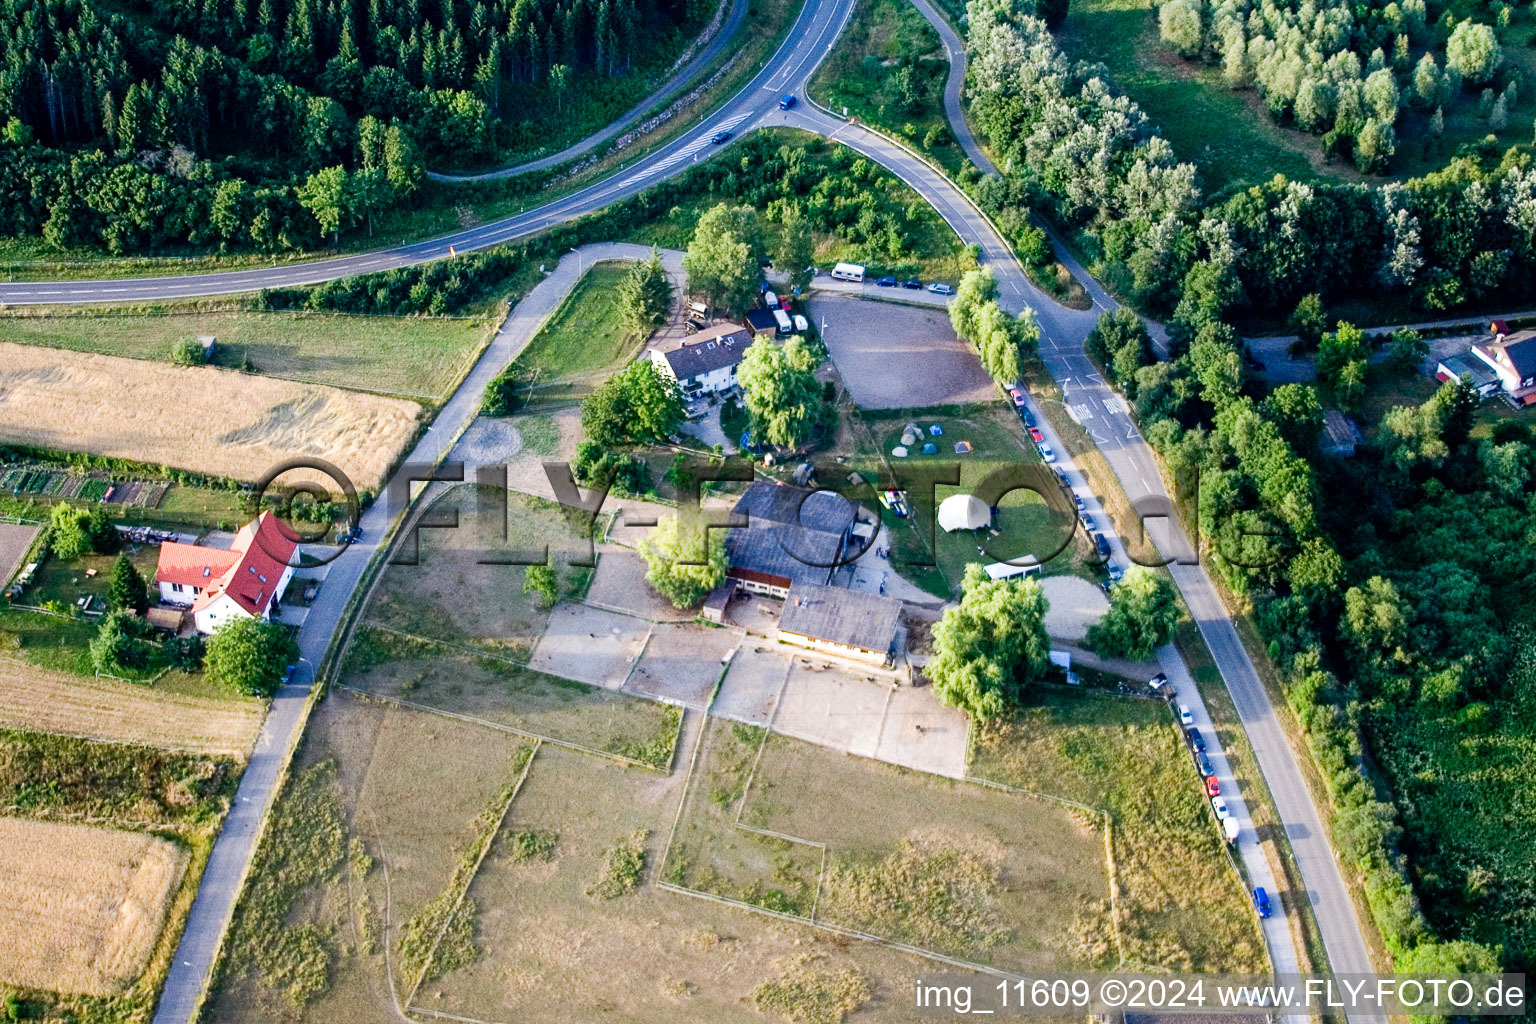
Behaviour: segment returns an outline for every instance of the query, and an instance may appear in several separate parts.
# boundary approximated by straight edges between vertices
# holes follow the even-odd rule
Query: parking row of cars
[[[1197,768],[1204,780],[1205,793],[1229,843],[1235,843],[1239,833],[1237,822],[1221,793],[1221,788],[1212,763],[1208,755],[1205,738],[1195,724],[1191,710],[1185,703],[1177,706],[1187,746]],[[1269,918],[1272,913],[1272,906],[1266,890],[1262,886],[1253,888],[1251,894],[1259,918]],[[1168,685],[1167,677],[1161,673],[1150,682],[1154,689]]]
[[[925,286],[921,280],[911,279],[900,281],[894,276],[884,276],[876,280],[876,285],[880,287],[900,287],[912,290],[922,290]],[[953,287],[943,282],[934,282],[926,285],[926,290],[933,294],[946,295],[953,295]]]

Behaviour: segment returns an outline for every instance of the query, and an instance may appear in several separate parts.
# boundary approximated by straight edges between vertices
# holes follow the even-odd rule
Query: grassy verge
[[[809,92],[820,104],[901,137],[940,164],[951,177],[959,174],[965,158],[947,123],[942,101],[949,66],[937,33],[907,0],[860,0],[843,34],[809,84]]]
[[[631,264],[608,262],[590,268],[516,360],[516,368],[531,382],[539,401],[577,398],[590,390],[603,378],[630,361],[642,342],[621,325],[618,286],[630,273]]]

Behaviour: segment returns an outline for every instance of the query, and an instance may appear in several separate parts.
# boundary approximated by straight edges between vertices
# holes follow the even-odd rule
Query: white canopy
[[[946,532],[975,529],[986,526],[990,523],[991,517],[989,507],[978,498],[969,494],[957,494],[943,500],[938,509],[938,523]]]

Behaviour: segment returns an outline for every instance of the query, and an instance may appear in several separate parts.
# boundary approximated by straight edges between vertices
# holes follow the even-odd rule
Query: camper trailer
[[[831,275],[834,279],[862,283],[864,278],[866,268],[862,265],[840,262],[832,270]]]

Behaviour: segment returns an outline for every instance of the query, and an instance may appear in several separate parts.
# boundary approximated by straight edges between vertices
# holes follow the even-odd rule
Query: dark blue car
[[[784,94],[779,101],[779,109],[784,110],[788,110],[796,105],[796,97],[792,94]]]
[[[1256,887],[1253,891],[1253,898],[1256,910],[1260,919],[1265,919],[1270,917],[1272,913],[1272,909],[1270,901],[1266,891],[1263,887]]]

